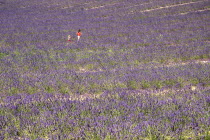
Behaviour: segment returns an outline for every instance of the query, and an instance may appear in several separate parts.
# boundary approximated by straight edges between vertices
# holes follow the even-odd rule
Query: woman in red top
[[[77,33],[78,39],[79,42],[80,37],[82,34],[80,28]]]

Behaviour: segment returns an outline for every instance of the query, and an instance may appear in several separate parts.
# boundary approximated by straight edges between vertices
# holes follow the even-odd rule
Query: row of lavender
[[[114,91],[118,89],[131,90],[146,89],[179,88],[183,88],[189,86],[197,86],[206,87],[210,86],[210,67],[209,63],[203,64],[193,62],[182,66],[178,65],[171,66],[165,65],[156,67],[157,64],[153,63],[145,64],[138,68],[127,66],[129,67],[124,66],[124,68],[118,68],[111,70],[104,69],[100,71],[77,71],[73,70],[69,64],[64,64],[62,69],[57,66],[62,66],[62,64],[56,63],[52,63],[51,65],[47,65],[43,64],[34,68],[25,67],[14,69],[18,65],[9,64],[8,62],[8,67],[2,67],[3,70],[1,74],[0,85],[1,83],[1,95],[14,95],[20,93],[26,93],[33,94],[37,92],[58,93],[73,95],[74,94],[83,94],[87,93],[94,94],[100,94],[106,91]],[[98,65],[100,67],[104,67],[99,64]]]
[[[107,12],[106,7],[101,10],[95,9],[87,10],[81,14],[75,23],[82,20],[86,16],[83,24],[93,21],[93,23],[84,26],[84,37],[80,44],[71,44],[65,45],[64,40],[58,41],[60,35],[65,33],[64,30],[58,31],[64,23],[70,22],[68,20],[72,19],[78,14],[70,13],[71,18],[66,18],[67,21],[64,21],[65,17],[60,15],[60,11],[53,14],[46,12],[42,16],[38,16],[39,12],[31,13],[29,8],[29,13],[24,15],[28,19],[22,20],[22,13],[24,10],[17,10],[16,14],[8,13],[4,14],[10,17],[2,20],[3,29],[8,33],[0,36],[6,39],[1,42],[1,51],[0,55],[1,61],[1,76],[6,77],[1,80],[1,84],[7,92],[11,89],[15,89],[20,86],[18,83],[24,83],[25,78],[19,78],[25,73],[29,73],[28,79],[33,79],[37,73],[44,76],[49,70],[56,71],[60,69],[67,69],[67,71],[78,71],[82,70],[87,71],[116,71],[116,69],[130,69],[148,66],[144,64],[149,63],[154,64],[154,67],[160,63],[174,62],[192,59],[210,58],[209,57],[208,32],[205,31],[208,30],[208,11],[182,15],[172,16],[150,17],[157,11],[149,13],[152,15],[143,14],[143,19],[139,20],[142,16],[134,13],[130,16],[119,16],[117,10],[113,15],[103,19],[97,17]],[[204,7],[207,1],[199,1],[186,4],[192,11],[194,7]],[[93,13],[98,13],[94,18],[89,18]],[[6,24],[10,18],[14,20],[14,22]],[[31,23],[26,22],[33,18],[35,21]],[[62,19],[58,22],[53,16]],[[152,2],[159,8],[160,5]],[[43,18],[45,22],[38,21]],[[60,76],[56,76],[50,75],[60,79]],[[114,7],[114,4],[107,7]],[[123,25],[118,25],[120,21]],[[126,85],[128,80],[122,85]],[[24,89],[20,87],[20,92]],[[127,5],[131,7],[131,3]],[[123,22],[122,18],[126,18]],[[13,32],[9,32],[10,28]],[[14,77],[7,75],[15,75]],[[106,78],[101,80],[106,81]],[[93,29],[97,28],[99,31]],[[91,33],[92,29],[94,34]],[[168,3],[164,5],[170,5]],[[58,87],[56,83],[56,88]]]
[[[74,24],[78,24],[78,29],[81,25],[88,34],[87,43],[90,39],[90,37],[96,37],[101,36],[106,39],[106,34],[113,38],[117,35],[121,35],[122,29],[127,29],[125,33],[129,35],[132,40],[125,39],[117,37],[121,40],[128,40],[127,43],[130,43],[134,41],[139,39],[140,34],[138,32],[144,31],[147,29],[146,33],[150,36],[152,32],[152,34],[157,31],[159,23],[163,24],[165,24],[161,27],[167,27],[171,22],[167,23],[167,21],[177,20],[177,16],[171,18],[174,19],[159,18],[162,17],[166,17],[166,13],[171,14],[168,16],[175,15],[171,13],[172,8],[176,8],[176,11],[179,15],[184,9],[187,12],[194,12],[194,8],[200,9],[204,9],[207,5],[207,1],[200,1],[202,2],[183,5],[186,7],[178,6],[170,8],[165,8],[144,13],[136,13],[120,16],[118,10],[114,11],[112,15],[107,15],[108,11],[101,9],[96,9],[84,11],[79,11],[76,13],[65,13],[61,10],[59,10],[53,14],[49,12],[42,15],[43,10],[38,10],[34,13],[35,12],[28,12],[28,14],[23,17],[20,13],[28,11],[21,10],[15,11],[18,14],[14,14],[13,12],[5,14],[5,20],[2,25],[6,25],[1,28],[7,32],[3,38],[7,38],[10,36],[7,41],[19,44],[21,42],[40,42],[40,40],[45,41],[55,41],[62,40],[66,33],[68,31],[72,32],[73,28],[68,25]],[[202,24],[198,27],[203,29],[203,25],[206,25],[208,20],[208,16],[203,15],[201,16],[195,14],[195,18],[197,19],[191,18],[189,20],[201,21],[201,20],[206,22],[202,23],[193,23],[196,24]],[[189,35],[184,33],[189,30],[190,26],[186,26],[186,23],[182,23],[182,25],[176,24],[181,27],[184,26],[183,32],[185,36]],[[152,23],[152,26],[148,26],[148,22],[151,25],[151,17],[157,17],[162,21],[155,21],[156,24]],[[14,18],[15,22],[22,23],[14,27]],[[8,15],[13,21],[12,25],[8,19]],[[181,15],[182,19],[190,16],[185,16]],[[131,35],[134,30],[137,34]],[[107,18],[103,17],[103,14],[106,14]],[[168,28],[172,30],[176,27]],[[160,34],[154,36],[158,38]],[[134,7],[140,9],[142,7]],[[102,41],[100,38],[98,42]],[[132,10],[129,7],[128,10]],[[127,14],[130,11],[126,11]],[[209,13],[206,11],[206,15]],[[189,25],[190,21],[187,21]],[[50,32],[51,36],[48,36]],[[173,41],[173,37],[170,37]],[[157,13],[158,15],[153,15]],[[101,18],[97,18],[101,16]],[[170,11],[163,11],[168,10]],[[196,18],[199,17],[199,19]],[[170,33],[173,34],[173,32]],[[144,40],[145,40],[143,35]]]
[[[12,4],[6,3],[0,7],[1,16],[0,25],[1,34],[0,61],[0,139],[104,139],[191,139],[209,139],[210,135],[209,129],[210,99],[209,94],[210,78],[209,63],[197,63],[196,59],[209,59],[209,42],[208,33],[209,13],[207,1],[182,0],[176,1],[157,1],[139,0],[97,1],[92,2],[85,0],[65,1],[51,0],[49,4],[45,1],[39,0],[40,4],[31,0],[25,1],[21,0],[17,1],[11,0]],[[79,43],[65,44],[67,34],[73,35],[73,42],[76,30],[82,27],[83,35]],[[83,95],[91,96],[86,100],[82,100]],[[192,63],[181,63],[188,59]],[[99,95],[97,99],[91,99],[94,95]]]
[[[68,63],[75,62],[71,60],[76,60],[78,64],[85,63],[88,65],[90,61],[82,59],[82,57],[91,58],[97,57],[103,55],[108,58],[101,58],[100,62],[101,61],[107,65],[113,61],[119,65],[124,66],[129,61],[130,64],[134,62],[148,62],[156,60],[158,62],[169,60],[171,61],[193,59],[205,58],[209,58],[208,32],[206,32],[208,26],[206,26],[208,18],[207,17],[207,13],[203,13],[201,14],[195,14],[193,18],[185,19],[189,16],[184,16],[177,19],[171,18],[163,18],[163,20],[155,19],[148,19],[143,22],[140,22],[144,25],[139,25],[142,29],[138,32],[138,26],[132,26],[134,33],[127,34],[127,31],[121,29],[118,35],[105,35],[109,32],[105,33],[108,28],[103,29],[103,35],[95,33],[97,37],[91,36],[84,36],[83,41],[79,46],[75,44],[71,44],[66,46],[61,42],[52,37],[52,41],[45,41],[45,37],[47,40],[46,34],[33,36],[23,39],[26,41],[22,41],[24,36],[20,37],[11,38],[12,44],[8,44],[10,41],[2,41],[1,54],[1,58],[5,58],[7,55],[15,57],[22,57],[20,63],[28,65],[28,62],[24,60],[27,59],[29,55],[34,54],[33,56],[38,58],[42,54],[46,59],[42,61],[50,61],[48,59],[53,58],[54,60],[58,60],[66,62],[71,61]],[[91,59],[92,62],[98,62],[98,59]],[[98,67],[98,64],[92,67],[94,69]],[[51,33],[57,36],[56,31]],[[33,42],[27,41],[29,39],[33,39]],[[127,61],[119,61],[124,59],[127,58]],[[147,22],[153,22],[148,25]],[[109,27],[104,25],[101,27]],[[176,23],[172,22],[174,19]],[[67,54],[62,52],[69,52]],[[40,38],[36,37],[40,35]],[[86,55],[84,56],[78,56],[80,55]],[[114,57],[118,55],[118,58]],[[170,25],[173,23],[175,25]],[[94,42],[94,38],[96,39]],[[120,56],[118,52],[120,52]]]
[[[26,46],[39,45],[44,46],[44,44],[52,46],[56,42],[62,43],[54,46],[61,46],[66,38],[67,34],[72,34],[73,28],[68,26],[73,23],[78,24],[85,29],[84,33],[84,46],[91,46],[96,43],[98,47],[99,46],[104,43],[112,45],[116,43],[121,44],[126,44],[126,46],[132,46],[135,41],[135,43],[139,42],[141,46],[145,44],[154,45],[159,44],[159,47],[165,46],[165,44],[174,45],[179,45],[183,46],[187,44],[190,46],[196,43],[204,43],[195,46],[200,46],[203,48],[207,48],[207,47],[208,33],[205,31],[208,30],[208,23],[209,19],[207,15],[209,10],[188,15],[166,16],[165,15],[157,18],[151,17],[159,11],[153,11],[141,14],[134,14],[126,16],[121,17],[117,15],[108,16],[108,18],[104,20],[104,18],[92,18],[88,16],[96,17],[99,15],[93,16],[93,13],[96,13],[100,15],[100,10],[96,11],[84,12],[80,15],[76,14],[69,14],[59,15],[63,12],[55,12],[53,16],[48,13],[41,15],[43,16],[37,15],[40,13],[28,13],[28,16],[24,15],[25,19],[20,15],[13,14],[11,15],[6,14],[4,18],[8,20],[3,21],[3,25],[2,29],[5,34],[2,34],[3,41],[1,43],[7,47],[10,46],[14,46],[18,44],[22,46]],[[23,24],[9,23],[8,16],[10,16],[12,20],[16,19],[15,21]],[[199,7],[204,8],[207,2],[205,1],[198,6]],[[197,2],[196,5],[185,5],[189,8],[197,7],[197,6]],[[171,13],[160,10],[162,14],[163,13]],[[74,19],[75,17],[79,17],[79,19]],[[172,8],[165,8],[170,10]],[[183,9],[187,9],[185,6]]]
[[[202,89],[198,89],[198,91],[169,91],[162,95],[158,95],[148,92],[138,95],[134,92],[117,91],[114,93],[107,92],[101,95],[99,99],[87,99],[82,101],[70,100],[71,96],[65,95],[66,96],[54,95],[46,93],[29,95],[27,94],[19,94],[15,96],[10,96],[5,99],[5,104],[0,105],[0,129],[0,139],[52,139],[56,140],[65,139],[116,139],[120,140],[131,139],[179,139],[210,139],[210,122],[209,118],[210,110],[210,100],[209,91],[205,91]]]

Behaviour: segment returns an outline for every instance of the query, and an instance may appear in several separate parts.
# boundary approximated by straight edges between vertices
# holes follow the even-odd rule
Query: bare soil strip
[[[94,9],[103,8],[108,6],[112,6],[118,4],[119,4],[119,2],[117,3],[109,4],[101,6],[84,9],[86,10],[90,10]],[[139,6],[149,4],[153,2],[149,2],[147,3],[137,4],[132,6],[124,7],[123,8],[123,9],[131,8]],[[120,8],[117,10],[122,9],[122,8],[121,8]]]
[[[102,97],[98,94],[96,95],[88,93],[84,93],[86,94],[78,95],[72,95],[72,96],[68,98],[64,97],[61,95],[57,94],[53,96],[53,97],[46,100],[47,101],[54,102],[55,100],[66,101],[82,101],[88,99],[98,99]],[[165,94],[172,93],[177,91],[182,92],[183,92],[187,89],[166,89],[162,90],[148,89],[142,89],[137,91],[139,92],[137,94],[136,91],[132,94],[131,92],[131,96],[137,96],[146,93],[153,93],[150,95],[159,96],[164,96]],[[210,59],[205,59],[207,60],[197,60],[193,62],[188,61],[188,62],[173,63],[165,65],[164,66],[167,67],[182,66],[190,64],[199,64],[197,63],[204,64],[210,64]],[[190,86],[188,90],[192,91],[196,91],[197,89],[197,87],[195,86]],[[77,73],[94,72],[100,72],[98,71],[88,71],[82,70],[84,71],[77,71]],[[4,101],[3,103],[3,98],[1,99],[0,97],[0,105],[5,105]],[[210,90],[210,87],[206,87],[205,91]],[[156,67],[164,67],[162,66],[164,65],[160,65]],[[102,70],[101,70],[102,72],[104,71]],[[114,71],[116,70],[111,70]],[[18,99],[17,102],[18,104]],[[15,102],[14,104],[16,104]]]
[[[198,12],[202,12],[210,10],[210,8],[206,8],[208,9],[204,9],[195,11],[186,12],[178,14],[180,15],[186,15],[186,14]]]
[[[133,91],[129,91],[129,96],[135,96],[133,97],[139,96],[143,94],[146,94],[151,93],[151,96],[167,96],[167,94],[181,92],[186,92],[186,91],[190,92],[190,91],[194,92],[199,91],[199,88],[195,86],[191,86],[187,89],[169,89],[171,88],[165,89],[158,89],[160,90],[152,89],[142,89]],[[68,98],[60,94],[56,94],[51,97],[46,99],[42,99],[40,102],[51,102],[60,101],[64,102],[69,101],[82,101],[92,99],[103,99],[100,94],[96,95],[88,93],[86,93],[82,95],[75,95]],[[1,105],[3,106],[7,104],[2,100],[4,99],[0,100],[0,107]],[[210,89],[210,87],[205,87],[203,90],[203,92],[209,91]],[[15,105],[20,103],[19,102],[23,99],[19,99],[15,101],[17,102],[12,103]],[[33,104],[38,103],[38,101],[31,101],[33,102],[28,102],[28,104]],[[110,97],[113,95],[109,95]]]
[[[163,64],[155,66],[150,66],[154,68],[165,67],[171,67],[180,66],[184,66],[190,64],[198,64],[198,63],[202,64],[206,64],[210,63],[210,59],[207,59],[203,60],[199,60],[191,61],[181,62],[173,63]],[[76,71],[76,73],[84,73],[88,72],[91,73],[100,72],[104,72],[107,70],[101,70],[103,69],[97,70],[92,70],[94,71],[84,69],[84,68],[79,69],[81,70]],[[109,70],[112,72],[118,71],[115,69],[111,69],[113,70]],[[130,68],[131,70],[134,68]]]
[[[99,6],[90,8],[86,8],[85,10],[89,10],[102,8],[109,6],[112,6],[117,4],[119,3],[115,3],[111,4],[103,5]]]
[[[208,0],[205,0],[203,1],[191,2],[179,4],[170,5],[162,7],[160,7],[152,9],[144,10],[138,12],[149,12],[162,9],[175,7],[180,6],[187,5],[191,4],[204,2]]]
[[[180,6],[187,5],[191,4],[205,2],[209,0],[204,0],[202,1],[190,2],[178,4],[174,4],[166,6],[156,8],[145,10],[140,11],[138,12],[144,13],[145,12],[149,12],[162,9],[175,7]],[[112,6],[120,3],[118,2],[116,2],[116,3],[104,5],[90,8],[86,8],[85,10],[89,10],[103,8],[108,6]],[[152,2],[150,2],[148,3],[139,4],[135,5],[126,7],[122,7],[125,9],[126,8],[127,9],[128,8],[132,8],[138,6],[149,4]],[[130,13],[128,14],[132,14],[134,13]],[[198,10],[201,11],[203,10]]]

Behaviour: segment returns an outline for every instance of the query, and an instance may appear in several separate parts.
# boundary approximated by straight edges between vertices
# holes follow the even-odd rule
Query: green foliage
[[[144,89],[150,88],[151,86],[150,82],[145,80],[144,79],[141,83],[141,87]]]
[[[133,90],[137,89],[138,87],[137,82],[134,80],[129,80],[127,83],[127,88]]]
[[[163,80],[164,85],[170,87],[174,86],[177,82],[175,82],[177,81],[173,79],[169,79],[164,81]]]
[[[114,108],[111,112],[112,116],[120,116],[121,114],[121,112],[119,110],[115,109]]]
[[[134,44],[136,48],[141,47],[147,47],[151,45],[151,43],[136,43]]]
[[[158,140],[158,137],[155,133],[155,131],[153,127],[149,126],[148,126],[146,130],[147,136],[148,139],[151,140]]]
[[[9,91],[10,96],[11,95],[15,95],[13,94],[19,93],[20,89],[19,91],[19,88],[15,87],[11,87]]]
[[[67,116],[67,113],[64,111],[60,112],[59,111],[56,115],[58,118],[63,119]]]
[[[0,52],[0,59],[1,59],[7,56],[9,54]]]
[[[190,58],[186,56],[182,56],[180,59],[182,60],[180,61],[186,61],[190,60]]]
[[[45,91],[49,93],[52,93],[56,90],[51,86],[46,86],[45,89]]]
[[[30,86],[28,86],[26,90],[27,90],[27,93],[32,94],[36,93],[37,91],[38,93],[38,89],[34,87]]]
[[[156,80],[151,82],[152,86],[153,86],[157,89],[161,89],[163,86],[163,81],[159,80]]]
[[[65,94],[69,94],[70,92],[69,87],[67,86],[60,86],[60,93]]]
[[[100,89],[100,87],[101,85],[93,82],[88,85],[90,85],[90,89],[91,91],[95,91],[99,89]]]
[[[210,55],[208,54],[204,54],[202,55],[195,55],[190,57],[191,60],[206,59],[209,59],[210,57]]]
[[[210,86],[210,77],[204,77],[200,82],[204,83],[204,86],[207,86],[205,87]]]
[[[167,59],[163,57],[161,57],[160,59],[159,57],[159,61],[162,65],[163,64],[167,62]]]
[[[209,140],[210,138],[210,131],[207,131],[206,133],[206,137],[205,135],[204,140]]]
[[[126,88],[127,87],[125,83],[119,82],[117,84],[116,82],[116,87],[119,88]]]
[[[109,134],[107,134],[104,140],[116,140],[116,138],[115,138]]]
[[[86,64],[85,67],[85,69],[89,70],[93,70],[94,68],[94,64]]]
[[[177,81],[180,85],[181,88],[185,86],[185,79],[181,77],[179,77],[178,76]]]
[[[86,86],[81,84],[79,84],[77,88],[77,92],[81,94],[86,93],[88,90]]]
[[[210,58],[210,54],[204,54],[199,57],[202,59],[209,59]]]
[[[112,82],[107,81],[106,83],[105,81],[101,87],[102,90],[113,90],[115,88],[114,84],[110,83]]]
[[[13,53],[17,56],[19,56],[21,53],[20,54],[19,50],[15,50]]]
[[[87,140],[101,140],[100,136],[95,132],[87,131],[85,133]]]
[[[87,117],[91,117],[92,113],[91,114],[90,110],[83,110],[82,112],[81,110],[80,116],[83,118]]]
[[[200,82],[198,78],[191,78],[190,80],[190,84],[191,83],[194,85],[198,84]]]
[[[135,66],[137,66],[141,63],[140,62],[139,60],[134,60],[134,62],[133,62]]]
[[[59,93],[66,94],[70,94],[70,90],[68,85],[60,81],[58,81],[58,89]],[[70,77],[69,76],[69,78],[70,78]]]
[[[109,65],[114,66],[118,64],[119,63],[115,61],[111,61],[110,60]]]

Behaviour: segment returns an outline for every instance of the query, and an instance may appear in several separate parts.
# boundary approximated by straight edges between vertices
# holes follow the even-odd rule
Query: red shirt
[[[77,36],[81,36],[83,34],[81,32],[77,32]]]

